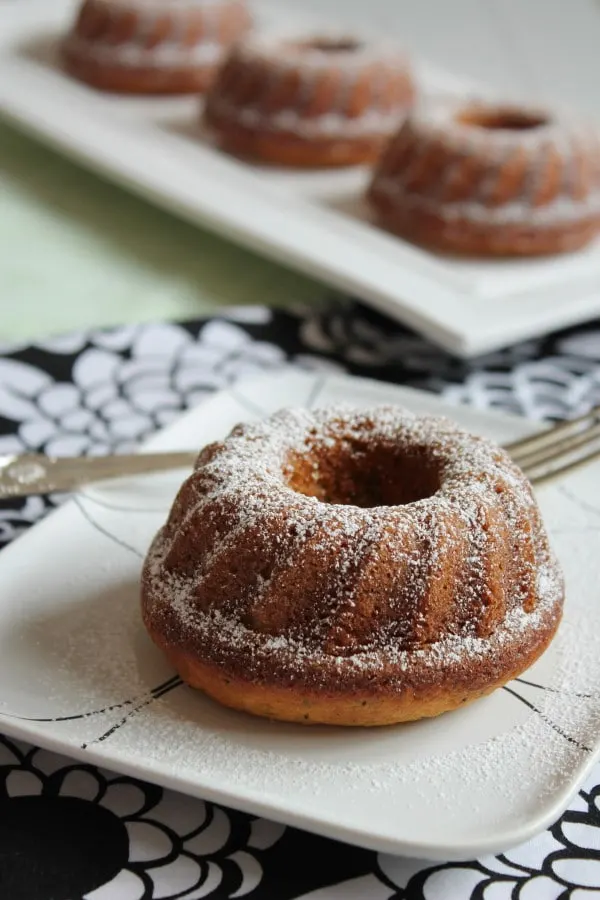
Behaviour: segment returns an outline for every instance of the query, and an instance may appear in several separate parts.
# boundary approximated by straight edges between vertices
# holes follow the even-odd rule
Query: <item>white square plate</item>
[[[5,46],[0,67],[0,111],[12,122],[93,169],[175,213],[358,296],[420,332],[452,352],[466,357],[593,317],[600,312],[600,243],[576,254],[543,260],[495,261],[461,260],[443,257],[386,234],[371,223],[362,197],[369,173],[361,169],[307,173],[254,166],[230,158],[214,148],[200,131],[198,102],[195,98],[161,99],[138,98],[101,94],[64,75],[56,61],[56,41],[71,20],[75,0],[29,1],[3,7],[0,40]],[[474,87],[421,63],[417,68],[423,93],[438,96],[472,92]],[[297,15],[291,3],[264,5],[260,8],[267,23]]]
[[[600,606],[598,602],[600,506],[595,505],[599,464],[539,493],[543,513],[567,575],[568,597],[565,619],[550,650],[524,677],[482,701],[434,720],[389,728],[361,730],[294,726],[257,719],[225,709],[180,684],[143,629],[137,600],[141,560],[155,531],[163,521],[183,473],[110,482],[87,489],[0,553],[0,729],[39,745],[207,799],[381,851],[430,858],[465,858],[506,848],[528,838],[557,818],[599,755]],[[238,420],[250,420],[287,405],[400,403],[421,412],[447,412],[471,429],[499,440],[516,439],[533,427],[521,420],[449,406],[430,394],[346,377],[325,377],[289,370],[281,375],[255,378],[218,394],[155,437],[147,446],[153,449],[194,448],[224,435]]]

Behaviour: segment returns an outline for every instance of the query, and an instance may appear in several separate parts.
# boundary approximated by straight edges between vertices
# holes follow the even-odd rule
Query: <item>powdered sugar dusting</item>
[[[157,537],[147,559],[145,571],[146,599],[152,616],[174,622],[189,645],[205,647],[220,661],[242,656],[247,673],[276,661],[280,671],[314,685],[347,679],[356,684],[379,675],[400,683],[407,673],[431,684],[441,671],[459,673],[466,660],[487,661],[518,650],[539,629],[546,628],[559,617],[563,590],[560,573],[539,523],[537,507],[526,479],[503,451],[490,442],[472,436],[445,419],[419,417],[395,407],[383,407],[368,413],[345,410],[286,410],[261,423],[239,427],[222,443],[206,450],[188,484],[196,487],[196,500],[183,511],[176,501],[170,521]],[[322,477],[320,466],[341,447],[380,446],[404,455],[417,450],[439,471],[439,485],[432,495],[400,505],[367,507],[327,501],[295,491],[290,485],[292,458],[313,465],[315,484]],[[497,553],[518,557],[499,590],[499,609],[488,623],[486,591],[490,568]],[[316,606],[307,612],[301,589],[288,610],[290,570],[310,567]],[[208,530],[207,552],[184,571],[177,565],[183,541],[204,527]],[[390,610],[379,624],[379,611],[366,630],[361,608],[368,593],[378,610]],[[241,573],[230,578],[249,534],[254,544]],[[446,596],[445,571],[452,558],[456,580]],[[226,595],[213,586],[225,573],[229,579]]]
[[[171,749],[177,764],[193,771],[219,772],[231,790],[252,790],[265,797],[285,795],[293,784],[295,810],[315,801],[337,812],[352,808],[358,796],[367,821],[384,797],[396,797],[403,809],[438,811],[443,832],[451,822],[462,823],[467,808],[472,821],[475,803],[486,801],[481,813],[487,825],[502,828],[507,818],[513,821],[516,809],[525,808],[532,798],[554,797],[562,791],[571,773],[586,763],[585,746],[593,742],[600,726],[600,708],[596,697],[582,698],[580,692],[587,679],[597,680],[596,650],[588,622],[571,618],[569,627],[560,629],[546,692],[512,683],[510,687],[535,704],[538,713],[525,709],[513,695],[497,694],[469,709],[451,715],[453,724],[465,713],[469,718],[464,743],[446,746],[447,733],[461,733],[445,717],[418,725],[420,738],[407,757],[407,746],[413,745],[412,726],[356,733],[346,740],[347,754],[330,729],[306,731],[297,726],[258,722],[254,738],[253,721],[245,718],[233,721],[240,727],[211,729],[211,708],[202,704],[198,714],[204,728],[191,721],[187,703],[198,705],[198,697],[184,695],[178,704],[172,698],[160,702],[146,727],[138,719],[130,730],[119,734],[119,749],[139,751],[142,738],[144,758],[161,760],[166,746]],[[488,715],[505,720],[506,730],[478,740],[474,719]],[[424,839],[435,842],[434,823],[428,819]],[[509,705],[513,715],[497,708],[499,700]],[[332,741],[332,753],[327,752],[328,735]]]
[[[244,7],[242,0],[171,0],[166,7],[163,0],[89,0],[88,4],[90,16],[96,16],[96,26],[92,36],[84,29],[80,19],[65,41],[65,50],[71,57],[106,65],[128,68],[212,67],[219,62],[231,40],[224,44],[222,36],[223,17]],[[122,39],[114,39],[121,26]]]
[[[213,65],[221,59],[224,51],[223,45],[211,42],[203,41],[192,46],[185,46],[174,40],[164,41],[151,48],[132,42],[112,43],[83,38],[76,35],[71,35],[65,45],[68,52],[73,55],[100,63],[125,67],[148,67],[157,68],[177,66],[198,66]]]
[[[520,109],[516,113],[542,123],[530,128],[485,128],[462,121],[465,106],[432,102],[411,114],[383,157],[373,181],[372,197],[383,197],[403,210],[433,215],[449,222],[461,221],[499,226],[521,224],[543,227],[576,222],[587,217],[600,216],[600,176],[592,162],[600,151],[600,134],[594,126],[535,110]],[[436,165],[426,166],[429,153],[435,153]],[[491,107],[481,106],[485,115]]]
[[[404,104],[387,112],[378,109],[368,110],[362,115],[351,118],[342,111],[336,111],[309,118],[304,115],[301,110],[289,109],[267,116],[261,109],[254,107],[240,107],[227,99],[215,98],[212,103],[213,112],[224,120],[235,121],[248,128],[266,127],[271,131],[297,134],[309,138],[330,137],[337,136],[354,137],[362,135],[387,135],[392,133],[398,125],[405,110]]]
[[[413,95],[408,64],[403,53],[398,48],[356,39],[348,39],[348,49],[329,53],[319,48],[319,42],[288,37],[250,37],[236,48],[209,96],[208,109],[212,122],[232,123],[248,129],[261,129],[270,132],[291,134],[308,139],[391,135],[403,117]],[[248,96],[248,83],[253,84],[253,94]]]
[[[377,191],[385,194],[406,208],[434,214],[448,221],[464,221],[494,224],[519,224],[527,221],[539,226],[572,223],[589,216],[600,216],[600,190],[596,190],[581,201],[570,197],[562,197],[550,204],[534,208],[525,198],[498,206],[489,206],[476,200],[442,205],[434,199],[407,191],[402,182],[393,177],[378,179]]]
[[[332,55],[319,47],[319,44],[328,44],[347,43],[348,50],[336,50],[333,57],[336,66],[342,67],[347,70],[359,69],[368,64],[382,63],[393,66],[406,66],[406,55],[400,47],[389,42],[365,40],[359,36],[323,34],[302,37],[297,34],[255,34],[247,38],[238,50],[245,59],[258,60],[269,65],[276,64],[284,70],[299,64],[306,67],[320,70],[328,68],[332,63]]]

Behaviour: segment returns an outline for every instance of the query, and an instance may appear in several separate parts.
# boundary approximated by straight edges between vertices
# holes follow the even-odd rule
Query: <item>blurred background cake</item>
[[[462,106],[443,104],[433,110],[415,112],[405,121],[379,163],[368,195],[382,224],[395,233],[441,250],[479,255],[528,255],[556,253],[578,249],[590,242],[600,229],[600,133],[591,125],[572,125],[551,111],[480,103]]]
[[[65,65],[72,75],[101,89],[137,93],[191,93],[204,91],[212,80],[224,53],[250,27],[250,16],[244,0],[171,0],[165,3],[158,0],[85,0],[63,47]]]
[[[300,38],[285,40],[251,38],[232,49],[207,98],[206,120],[216,133],[222,146],[234,153],[275,163],[300,166],[337,166],[375,161],[387,140],[397,128],[414,99],[414,86],[409,66],[403,53],[399,50],[349,36]]]

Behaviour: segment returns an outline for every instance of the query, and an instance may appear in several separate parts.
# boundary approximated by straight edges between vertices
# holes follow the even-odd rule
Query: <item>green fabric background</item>
[[[93,175],[7,126],[0,123],[0,340],[29,339],[83,327],[162,319],[183,319],[201,316],[224,305],[261,304],[289,306],[299,302],[318,302],[329,293],[327,288],[183,222]]]

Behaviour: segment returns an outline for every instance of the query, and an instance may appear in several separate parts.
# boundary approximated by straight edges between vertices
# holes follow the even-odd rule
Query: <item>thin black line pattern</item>
[[[600,509],[587,501],[577,496],[568,488],[562,484],[557,487],[557,491],[567,500],[575,506],[582,512],[589,513],[600,519]],[[549,530],[552,535],[571,534],[583,534],[600,532],[600,523],[594,526],[588,522],[584,525],[574,527],[560,528],[554,527]]]
[[[583,511],[589,512],[600,518],[600,509],[592,504],[575,495],[571,490],[564,485],[560,485],[558,489],[563,496]]]
[[[92,743],[104,742],[140,710],[182,683],[180,679],[175,678],[169,687],[161,686],[151,692],[153,696],[142,700],[118,722],[97,738],[82,745],[83,750]],[[504,685],[504,690],[539,716],[546,724],[567,741],[584,752],[592,752],[591,748],[571,736],[537,706],[522,696],[513,688]],[[98,532],[122,548],[132,553],[142,560],[145,556],[134,547],[112,533],[98,523],[83,506],[80,497],[75,497],[75,503],[87,522]],[[263,418],[267,412],[242,394],[238,394],[230,388],[230,392],[236,401],[254,415],[258,414]],[[315,379],[306,402],[307,408],[313,408],[327,381],[325,375]],[[581,508],[600,515],[600,511],[575,497],[563,487],[559,488],[568,500],[576,504]],[[519,678],[514,681],[537,689],[558,694],[566,693],[561,690],[544,686]],[[591,696],[575,692],[566,692],[571,696],[581,699],[595,699]],[[132,700],[110,709],[132,706],[137,700]]]
[[[178,675],[173,677],[150,691],[150,696],[143,699],[136,703],[136,699],[129,700],[87,713],[46,719],[27,719],[27,721],[48,722],[66,721],[85,718],[132,706],[118,722],[114,724],[99,736],[82,744],[80,749],[87,749],[90,745],[103,742],[111,737],[135,715],[144,708],[167,694],[184,683]],[[84,496],[77,495],[73,498],[77,508],[91,527],[103,536],[138,558],[143,559],[144,555],[130,544],[115,535],[96,521],[83,504]],[[236,400],[254,413],[258,412],[262,417],[266,414],[264,410],[242,395],[238,396],[235,392],[230,391]],[[310,408],[325,385],[326,379],[322,377],[317,379],[312,389],[308,402]],[[88,496],[84,498],[94,502],[98,502],[93,498]],[[97,503],[102,506],[107,504]]]
[[[149,696],[137,702],[137,698],[87,713],[64,717],[45,719],[34,719],[26,721],[64,721],[85,718],[128,707],[134,707],[127,711],[120,721],[114,724],[99,736],[82,744],[80,749],[85,749],[92,744],[104,742],[114,734],[141,710],[170,692],[184,683],[179,676],[174,676],[166,682],[152,689]],[[144,559],[144,554],[127,542],[123,540],[98,523],[85,507],[82,501],[82,494],[73,498],[76,506],[90,526],[99,533],[123,549],[133,554],[140,559]],[[243,396],[231,391],[232,395],[239,403],[254,413],[258,412],[262,418],[266,412]],[[325,378],[319,378],[310,395],[316,397],[321,390],[325,382]],[[86,499],[96,502],[94,498],[87,496]]]
[[[82,744],[80,749],[85,749],[92,744],[105,741],[122,727],[136,714],[144,708],[167,694],[176,688],[182,686],[183,682],[179,676],[173,676],[165,682],[150,690],[150,696],[141,699],[135,698],[94,711],[70,716],[45,719],[23,719],[26,721],[45,722],[56,722],[80,719],[102,714],[127,707],[131,707],[118,723],[113,725],[99,736]],[[144,555],[134,547],[113,534],[101,525],[91,516],[82,503],[80,497],[74,496],[74,502],[86,521],[99,533],[138,558],[143,559]],[[12,718],[22,718],[16,716]]]
[[[134,507],[126,507],[110,504],[84,491],[80,491],[73,498],[77,507],[88,522],[94,529],[122,548],[133,553],[139,558],[144,558],[143,554],[130,544],[115,535],[95,520],[81,502],[84,500],[111,511],[130,513],[161,513],[167,511],[162,508],[142,509]],[[229,393],[243,407],[253,414],[259,414],[262,418],[268,414],[266,410],[244,395],[237,392],[233,388],[229,388]],[[316,378],[306,402],[306,406],[311,410],[328,382],[327,376],[321,376]]]
[[[131,709],[116,723],[96,738],[81,744],[81,749],[86,750],[90,745],[103,742],[112,736],[134,716],[143,709],[185,683],[179,676],[175,676],[161,688],[153,689],[151,696],[146,698]],[[136,701],[129,701],[132,703]]]
[[[551,693],[555,693],[559,695],[575,697],[579,699],[600,699],[600,695],[567,690],[556,688],[550,686],[542,685],[538,683],[530,681],[521,677],[517,677],[513,681]]]
[[[149,690],[149,694],[142,698],[133,698],[95,710],[63,716],[49,717],[29,717],[8,713],[0,713],[2,717],[14,720],[35,723],[60,723],[87,719],[130,707],[124,716],[99,736],[81,744],[81,749],[85,749],[92,744],[104,741],[116,732],[141,710],[184,684],[182,680],[178,675],[174,675],[164,682]]]
[[[584,752],[593,752],[592,749],[571,736],[559,725],[554,722],[534,704],[523,697],[515,690],[505,685],[504,690],[509,694],[517,699],[538,715],[550,727],[563,738]],[[566,692],[525,680],[517,677],[514,681],[548,692],[572,696],[582,699],[595,699],[593,695],[576,692]],[[326,377],[322,376],[315,381],[306,403],[308,408],[312,409],[323,390],[327,381]],[[259,407],[241,396],[235,396],[239,403],[244,401],[248,409],[255,413],[259,411]],[[572,502],[577,503],[579,499],[573,496],[563,488],[563,492]],[[589,510],[600,516],[600,511],[589,505]],[[581,508],[588,508],[587,504],[580,502]]]
[[[554,688],[547,687],[543,685],[538,685],[534,682],[530,682],[524,678],[516,680],[529,687],[530,691],[526,692],[531,696],[535,696],[534,692],[536,689],[544,691],[549,691],[558,693],[562,692]],[[542,874],[542,871],[538,872],[537,869],[529,868],[504,857],[504,861],[513,868],[521,869],[527,877],[532,877],[535,875]],[[507,369],[511,369],[516,366],[518,368],[519,359],[518,356],[513,359],[504,358],[501,364],[501,368]],[[542,347],[540,343],[539,349],[531,351],[523,352],[523,359],[532,360],[538,355],[542,353]],[[407,378],[410,371],[410,365],[406,373],[401,372],[399,376],[397,371],[394,372],[394,376],[396,380],[400,377],[403,381]],[[456,379],[456,368],[451,371],[447,365],[446,367],[447,371],[442,373],[447,379],[453,376],[453,372]],[[479,887],[473,895],[474,899],[476,894],[478,898],[482,898],[486,884]],[[413,363],[412,381],[414,382],[420,371],[417,367],[415,375],[415,367]],[[390,891],[398,892],[398,888],[395,883],[390,881],[389,883]],[[587,530],[592,531],[600,530],[600,528],[596,529],[591,526],[592,516],[588,517],[590,524]],[[544,864],[544,872],[549,874],[548,867],[548,857]],[[580,697],[587,699],[589,695],[581,694],[583,695],[576,694],[572,695],[576,697],[582,696]],[[85,405],[87,401],[85,391],[81,402]],[[580,792],[580,795],[585,797],[586,801],[589,800],[589,795],[584,794],[584,792]],[[515,692],[519,690],[518,686],[511,684],[510,687],[515,689]],[[573,848],[572,853],[576,854],[576,851],[580,851],[580,848]],[[102,415],[102,410],[94,411],[95,414]],[[590,512],[600,514],[600,510],[594,510],[590,510]],[[565,896],[568,892],[568,885],[565,885]],[[385,361],[382,356],[381,360],[382,364],[382,372],[383,370],[383,364]],[[462,380],[464,376],[462,373],[457,376]],[[420,896],[422,892],[415,890],[414,895],[416,895],[418,892]],[[151,889],[148,885],[147,888],[148,894],[150,894]],[[550,352],[550,348],[548,348],[543,352],[547,353]],[[517,888],[515,888],[514,894],[515,898],[517,894]],[[557,344],[559,355],[561,352],[559,346]],[[423,358],[427,354],[422,350]],[[557,529],[556,534],[563,533]],[[161,686],[159,686],[154,690],[160,690]],[[403,896],[405,892],[401,889],[400,890]],[[571,498],[576,502],[578,498]],[[409,892],[407,889],[406,896],[408,896]],[[352,341],[352,337],[350,334],[350,342]],[[510,392],[515,396],[516,396],[515,392]],[[502,855],[498,859],[503,860]],[[498,876],[495,876],[495,880],[498,880]],[[422,363],[421,369],[425,366]],[[414,894],[410,891],[411,896]],[[174,387],[174,380],[172,383]],[[137,698],[136,701],[132,701],[137,703]],[[382,337],[384,332],[382,331]],[[573,531],[576,529],[570,529]],[[453,865],[459,865],[458,863]],[[566,690],[564,693],[567,694]],[[349,320],[350,316],[348,316]],[[448,868],[450,868],[449,864]],[[439,383],[438,388],[439,390]]]
[[[593,748],[589,747],[570,735],[559,725],[552,720],[533,703],[522,696],[515,690],[514,685],[518,683],[548,693],[585,700],[593,700],[600,699],[600,695],[562,689],[540,684],[518,676],[511,682],[512,686],[504,685],[502,689],[517,699],[538,715],[546,724],[567,741],[584,752],[589,753],[593,752]],[[576,496],[565,485],[559,485],[558,490],[566,499],[585,512],[589,512],[600,517],[600,509]],[[551,533],[568,533],[574,529],[553,529]],[[584,531],[593,531],[600,530],[587,525]]]
[[[144,559],[144,554],[128,543],[107,530],[94,519],[81,501],[80,497],[76,496],[73,498],[75,505],[79,510],[86,521],[99,533],[103,535],[117,545],[133,554],[139,559]]]
[[[99,507],[110,511],[126,513],[135,513],[139,514],[146,513],[159,514],[167,514],[167,507],[146,507],[142,508],[130,506],[122,506],[109,503],[104,500],[89,493],[84,490],[80,490],[76,496],[80,500],[84,500],[94,504]]]
[[[123,718],[100,736],[82,745],[83,750],[91,744],[105,741],[127,722],[135,714],[157,699],[184,682],[176,677],[169,683],[152,690],[152,697],[141,700],[135,708],[129,710]],[[505,685],[504,690],[538,715],[546,724],[567,741],[585,752],[593,752],[591,748],[569,735],[563,728],[552,720],[536,706],[512,688]],[[137,557],[143,559],[144,555],[131,545],[110,532],[96,521],[84,507],[79,497],[75,497],[75,503],[87,522],[97,531],[122,548],[132,553]],[[514,681],[542,690],[558,694],[567,694],[582,699],[594,699],[592,696],[576,692],[566,692],[518,678]],[[327,379],[320,376],[312,387],[307,402],[308,408],[312,408],[325,386]],[[242,395],[238,396],[232,393],[236,400],[254,413],[259,412],[263,417],[266,412]],[[106,709],[106,711],[132,706],[136,703],[135,699]],[[568,499],[575,503],[578,499],[569,495]],[[600,510],[591,509],[599,515]]]
[[[8,713],[0,713],[4,717],[16,720],[37,723],[55,723],[79,720],[102,715],[131,706],[140,699],[136,697],[95,710],[65,716],[47,717],[29,717]],[[150,690],[151,699],[157,696],[162,696],[162,693],[175,687],[178,687],[181,681],[177,676],[173,676],[166,681]]]
[[[102,742],[111,736],[139,711],[183,683],[179,678],[175,677],[171,681],[152,690],[152,696],[143,700],[134,708],[128,711],[124,717],[100,736],[82,745],[82,749],[86,749],[90,744]],[[571,736],[559,725],[552,720],[535,705],[506,685],[502,688],[538,715],[550,727],[563,738],[584,752],[593,752],[591,748]],[[565,694],[582,699],[594,699],[593,695],[576,692],[566,692],[518,678],[513,680],[541,690],[559,694]],[[134,548],[117,538],[101,527],[88,515],[84,514],[87,521],[101,533],[132,552],[137,556],[142,556]],[[131,700],[121,704],[106,708],[106,711],[133,705],[136,701]],[[59,721],[51,719],[47,721]]]
[[[507,685],[503,685],[503,690],[517,699],[535,713],[551,728],[564,739],[584,752],[591,753],[592,749],[567,733],[561,726],[557,724],[538,707],[529,701]]]

